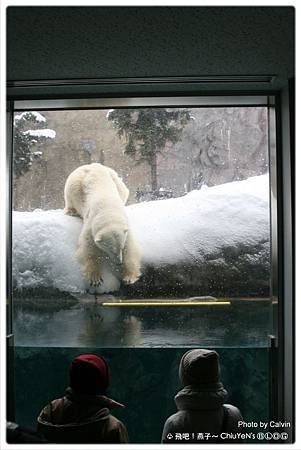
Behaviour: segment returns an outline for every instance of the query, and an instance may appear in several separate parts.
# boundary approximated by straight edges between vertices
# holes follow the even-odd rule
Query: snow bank
[[[178,198],[140,203],[127,207],[128,216],[134,232],[142,247],[144,268],[162,269],[168,267],[204,267],[214,261],[214,267],[218,274],[218,266],[230,264],[224,254],[230,251],[237,259],[242,256],[245,271],[245,264],[260,268],[263,245],[269,252],[269,182],[267,174],[246,180],[193,191],[182,197]],[[81,219],[64,215],[62,210],[43,211],[37,210],[33,212],[13,212],[13,275],[14,285],[17,289],[26,288],[51,287],[70,292],[83,291],[88,288],[81,275],[80,268],[75,256],[78,237],[82,226]],[[98,292],[111,292],[119,289],[119,281],[108,270],[104,277],[104,283]]]
[[[238,182],[234,182],[193,191],[182,197],[132,205],[127,208],[132,227],[143,248],[143,258],[146,263],[157,266],[188,261],[203,262],[210,255],[214,254],[224,247],[235,247],[242,243],[247,246],[252,246],[262,240],[268,240],[269,228],[269,215],[268,198],[269,194],[268,177],[265,175]]]

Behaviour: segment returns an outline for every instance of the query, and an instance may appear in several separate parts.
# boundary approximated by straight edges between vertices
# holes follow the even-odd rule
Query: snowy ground
[[[128,216],[136,237],[141,242],[144,269],[165,270],[169,267],[187,267],[202,268],[203,273],[207,264],[214,263],[217,278],[219,274],[219,267],[227,266],[229,259],[224,256],[228,252],[244,261],[236,270],[250,266],[261,269],[263,264],[267,266],[269,247],[269,180],[267,174],[246,180],[193,191],[179,198],[140,203],[127,207]],[[75,256],[78,237],[82,226],[81,219],[64,215],[63,210],[36,211],[30,212],[13,212],[13,284],[16,289],[48,287],[70,292],[84,292],[88,287],[81,275],[80,268]],[[104,282],[98,292],[112,292],[119,289],[119,281],[109,270],[103,275]],[[262,263],[263,248],[265,253],[265,259]],[[240,273],[242,279],[247,275]]]

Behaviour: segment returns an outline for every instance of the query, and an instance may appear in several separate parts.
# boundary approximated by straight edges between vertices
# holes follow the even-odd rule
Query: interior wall
[[[7,59],[8,81],[27,80],[139,77],[194,76],[219,75],[276,75],[276,82],[273,87],[279,86],[294,74],[294,7],[8,7],[7,12]]]

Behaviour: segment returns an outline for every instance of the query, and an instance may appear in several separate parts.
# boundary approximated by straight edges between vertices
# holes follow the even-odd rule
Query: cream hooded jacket
[[[199,387],[190,385],[184,387],[175,397],[175,401],[178,411],[167,419],[165,423],[162,435],[162,443],[173,443],[177,442],[176,433],[189,433],[189,439],[186,443],[192,442],[207,443],[204,435],[202,439],[198,439],[198,434],[210,433],[210,436],[214,436],[218,435],[218,438],[210,437],[207,442],[215,442],[220,441],[220,436],[222,432],[233,433],[238,432],[238,421],[243,419],[239,409],[233,406],[224,403],[227,396],[227,392],[220,382],[219,386],[215,386],[212,390],[203,390]],[[186,442],[182,440],[178,442],[182,444]]]
[[[228,394],[220,380],[220,375],[219,356],[214,350],[202,349],[194,349],[185,353],[181,360],[179,368],[179,377],[184,387],[179,391],[175,397],[175,401],[178,411],[167,419],[162,434],[162,442],[167,443],[180,443],[182,444],[192,442],[196,443],[227,442],[227,440],[221,438],[221,433],[234,433],[238,432],[238,421],[243,419],[239,409],[231,405],[225,404]],[[185,439],[178,439],[180,434],[187,434]]]

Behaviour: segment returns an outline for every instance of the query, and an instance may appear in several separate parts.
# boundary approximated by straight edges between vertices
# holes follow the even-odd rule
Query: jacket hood
[[[204,349],[194,349],[188,351],[182,356],[179,367],[179,377],[183,385],[183,386],[190,385],[205,385],[220,382],[220,376],[219,355],[214,350]]]
[[[227,398],[228,393],[221,382],[210,385],[200,386],[190,385],[186,386],[181,390],[177,393],[174,399],[178,410],[206,410],[217,409],[221,407],[225,402]]]
[[[103,395],[82,395],[76,394],[71,388],[67,388],[65,397],[53,401],[43,409],[38,417],[38,424],[44,428],[69,429],[76,428],[77,430],[80,428],[85,428],[91,424],[108,419],[111,409],[118,407],[124,407],[124,405]]]

